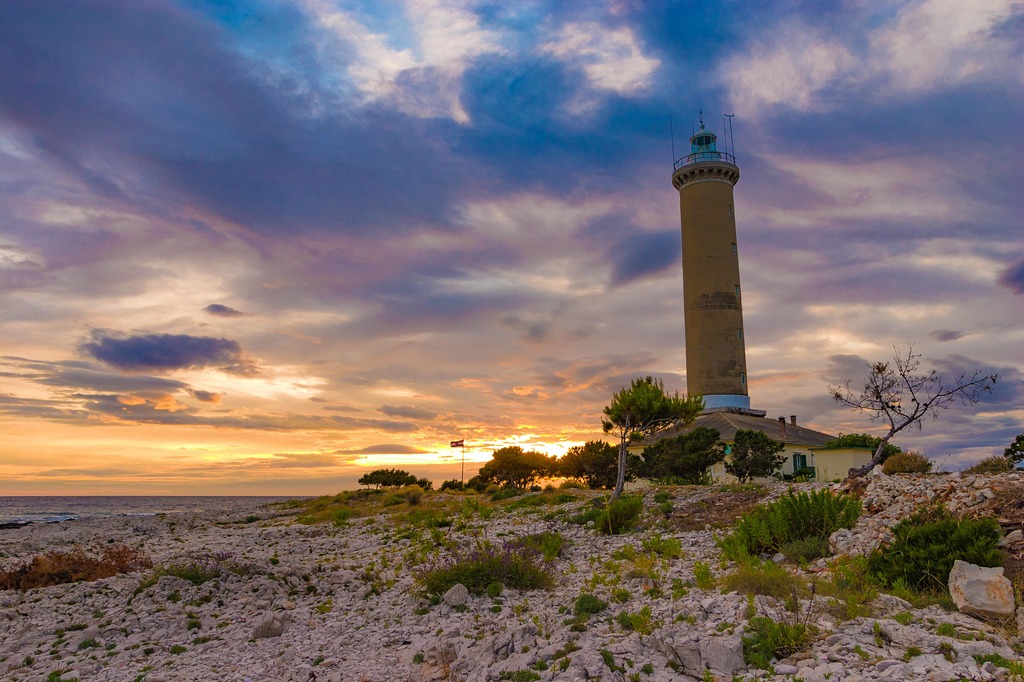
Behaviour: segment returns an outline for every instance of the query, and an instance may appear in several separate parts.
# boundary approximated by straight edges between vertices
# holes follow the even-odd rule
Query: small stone
[[[444,603],[451,607],[455,607],[465,605],[468,601],[470,596],[467,588],[462,583],[457,583],[444,593],[443,599]]]

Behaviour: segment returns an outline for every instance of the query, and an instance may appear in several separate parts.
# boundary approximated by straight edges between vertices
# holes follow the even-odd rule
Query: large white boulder
[[[952,599],[961,612],[986,619],[1007,619],[1014,617],[1015,607],[1014,596],[1011,582],[1003,575],[1003,568],[985,568],[956,559],[949,577],[949,588]]]

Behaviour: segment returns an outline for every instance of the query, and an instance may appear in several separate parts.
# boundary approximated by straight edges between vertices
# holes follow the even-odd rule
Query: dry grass
[[[704,530],[707,525],[714,529],[730,527],[744,514],[749,513],[763,501],[768,492],[765,488],[756,485],[738,486],[711,486],[682,488],[700,494],[677,499],[669,523],[675,528],[682,531]]]
[[[0,573],[0,589],[14,589],[23,590],[81,581],[92,581],[152,567],[152,561],[141,550],[120,544],[101,547],[90,556],[81,546],[67,551],[54,550],[34,557],[25,564]]]

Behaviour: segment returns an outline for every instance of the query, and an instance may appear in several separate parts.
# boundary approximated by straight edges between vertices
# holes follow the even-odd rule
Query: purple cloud
[[[222,304],[216,304],[211,304],[202,309],[212,315],[220,317],[235,317],[244,316],[245,313],[231,307]]]
[[[1024,295],[1024,257],[1006,267],[999,276],[999,283],[1003,286],[1018,294]]]
[[[118,369],[131,372],[160,371],[213,368],[231,374],[242,376],[250,376],[261,372],[255,362],[246,357],[237,341],[221,338],[166,334],[143,334],[126,336],[100,331],[94,331],[89,341],[80,344],[79,351]]]

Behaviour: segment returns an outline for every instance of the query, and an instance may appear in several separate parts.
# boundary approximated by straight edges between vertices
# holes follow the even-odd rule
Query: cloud
[[[362,455],[385,454],[429,454],[429,451],[406,445],[398,444],[377,444],[351,450],[341,450],[334,453],[341,455]]]
[[[929,336],[939,342],[946,342],[958,340],[969,334],[966,332],[955,330],[940,329],[929,332]]]
[[[421,0],[405,4],[405,18],[409,34],[405,45],[396,48],[393,37],[369,29],[354,12],[345,11],[320,0],[307,0],[302,4],[323,38],[319,56],[333,68],[342,69],[366,102],[382,101],[409,116],[425,118],[449,118],[461,124],[468,124],[470,119],[460,99],[462,76],[473,60],[483,55],[501,52],[501,35],[480,25],[480,18],[462,3],[445,0]]]
[[[202,309],[212,315],[222,317],[237,317],[246,315],[244,313],[226,305],[214,303],[216,304],[211,304]]]
[[[625,284],[647,276],[659,273],[670,267],[679,263],[680,253],[680,236],[674,229],[656,232],[642,232],[623,239],[615,248],[609,251],[608,258],[612,261],[613,277],[613,285]]]
[[[331,75],[324,71],[299,72],[291,62],[282,72],[232,41],[233,34],[197,13],[190,13],[161,2],[129,4],[108,0],[73,6],[42,0],[28,5],[0,4],[0,62],[12,66],[0,72],[0,115],[25,131],[36,154],[41,154],[106,201],[126,205],[134,201],[153,212],[176,211],[183,205],[211,212],[207,221],[223,226],[225,221],[270,234],[322,231],[364,234],[368,226],[405,233],[430,222],[438,226],[456,189],[473,176],[472,161],[455,162],[440,129],[408,112],[364,104],[330,87]],[[303,27],[288,27],[292,61],[308,68],[319,45]],[[457,82],[443,91],[458,92]]]
[[[191,388],[187,391],[192,397],[201,402],[211,404],[220,404],[224,394]]]
[[[238,342],[223,338],[151,333],[129,336],[96,330],[91,335],[91,340],[79,344],[80,351],[121,370],[133,372],[144,371],[165,371],[212,368],[238,376],[250,376],[261,373],[259,367],[244,354]]]
[[[759,27],[756,39],[735,57],[723,63],[720,73],[729,87],[732,107],[755,119],[772,110],[788,109],[806,112],[832,111],[848,104],[863,107],[865,102],[907,99],[908,95],[929,93],[981,82],[990,83],[1021,82],[1018,40],[1013,27],[1019,24],[1023,8],[1013,0],[996,0],[979,7],[951,0],[923,0],[904,4],[895,12],[861,17],[870,28],[860,33],[844,33],[829,19],[819,27],[812,16],[781,16],[777,29]]]
[[[646,56],[631,28],[627,27],[613,29],[594,22],[572,23],[564,24],[549,42],[540,46],[540,51],[548,53],[581,71],[593,89],[611,92],[624,97],[637,96],[650,89],[653,75],[661,64],[658,59]]]
[[[1000,274],[998,280],[1000,284],[1015,293],[1024,295],[1024,257],[1007,266]]]
[[[388,416],[417,420],[426,420],[435,419],[439,414],[438,410],[410,405],[383,405],[378,408],[378,411]]]

